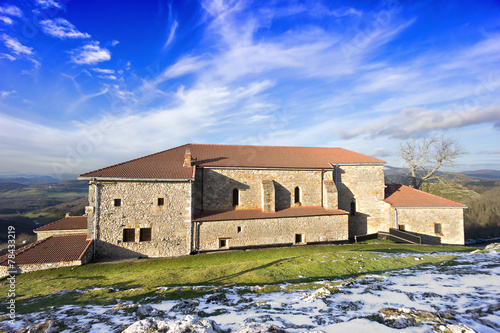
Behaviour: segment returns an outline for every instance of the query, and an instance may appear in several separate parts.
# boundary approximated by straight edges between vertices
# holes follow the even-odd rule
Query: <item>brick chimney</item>
[[[191,167],[192,163],[191,153],[190,148],[186,148],[185,154],[184,156],[184,160],[183,167]]]

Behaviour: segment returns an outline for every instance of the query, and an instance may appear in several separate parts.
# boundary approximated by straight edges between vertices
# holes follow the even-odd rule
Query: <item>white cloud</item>
[[[61,9],[63,8],[61,4],[56,0],[36,0],[37,5],[44,9],[49,8],[56,8]]]
[[[0,16],[0,21],[2,21],[5,23],[3,24],[11,25],[13,24],[13,20],[8,17],[4,16]]]
[[[0,58],[4,58],[9,60],[12,61],[16,60],[17,59],[13,56],[9,54],[4,53],[0,53]]]
[[[23,45],[15,38],[7,35],[5,33],[0,36],[0,40],[3,40],[5,45],[13,54],[1,54],[0,57],[2,58],[6,58],[12,61],[14,60],[23,58],[26,59],[34,64],[36,68],[40,66],[40,62],[35,59],[35,53],[32,48]]]
[[[93,41],[77,49],[72,51],[72,56],[71,58],[74,63],[79,64],[85,64],[94,65],[100,62],[107,61],[111,59],[111,55],[110,51],[105,48],[101,48],[99,45],[99,42]]]
[[[170,27],[169,35],[168,36],[167,40],[162,48],[165,49],[170,45],[173,40],[174,39],[176,30],[178,26],[178,22],[175,20],[174,20]]]
[[[87,33],[83,33],[77,30],[75,26],[68,21],[63,18],[57,18],[53,20],[48,19],[40,21],[40,24],[43,32],[53,37],[62,39],[67,38],[90,38],[90,35]]]
[[[114,40],[112,41],[111,42],[111,46],[113,47],[119,44],[119,41],[118,40]]]
[[[489,123],[495,124],[500,121],[500,105],[496,105],[480,109],[476,107],[458,112],[445,112],[438,110],[430,110],[423,108],[419,108],[405,109],[397,114],[386,118],[373,124],[360,126],[354,130],[341,133],[341,137],[347,139],[359,136],[376,137],[383,136],[393,138],[405,139],[414,136],[424,135],[430,132],[461,128],[474,125]]]
[[[98,75],[98,78],[113,80],[117,80],[117,77],[113,75],[107,75],[109,76],[102,75]]]
[[[495,150],[482,150],[477,153],[480,154],[491,154],[493,155],[500,154],[500,149],[495,149],[497,150],[493,149]]]
[[[98,73],[105,74],[114,74],[115,72],[114,70],[110,69],[94,68],[92,68],[92,70]]]
[[[32,50],[34,50],[32,48],[22,45],[16,38],[8,36],[9,35],[3,33],[2,38],[6,47],[8,48],[17,55],[25,55],[29,56],[34,54]]]
[[[12,5],[6,4],[2,6],[0,6],[0,14],[17,17],[22,17],[22,11],[17,7]]]
[[[6,98],[14,94],[16,94],[16,91],[14,90],[10,91],[0,91],[0,98]]]

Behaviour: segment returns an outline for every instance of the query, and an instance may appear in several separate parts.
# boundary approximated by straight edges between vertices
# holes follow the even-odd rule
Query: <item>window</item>
[[[304,235],[302,234],[295,234],[295,244],[300,244],[304,243]]]
[[[354,198],[351,202],[350,207],[350,216],[355,216],[356,214],[356,201]]]
[[[242,230],[242,227],[240,226],[237,227],[237,231],[239,234]]]
[[[437,234],[441,235],[442,233],[442,227],[441,223],[436,223],[434,224],[435,234]]]
[[[164,198],[158,198],[157,201],[157,205],[159,206],[163,206],[164,204]]]
[[[141,228],[140,231],[140,242],[149,241],[151,241],[151,228]]]
[[[228,240],[226,239],[219,239],[219,248],[228,248]]]
[[[233,206],[235,206],[239,205],[239,190],[235,188],[234,190],[233,188],[233,194],[232,199],[233,203],[232,201]]]
[[[300,189],[297,185],[297,187],[295,187],[294,194],[294,203],[300,203]]]
[[[125,228],[127,229],[123,229],[123,242],[135,242],[135,229],[131,228]]]
[[[121,199],[114,199],[114,206],[116,207],[120,207],[121,205]]]

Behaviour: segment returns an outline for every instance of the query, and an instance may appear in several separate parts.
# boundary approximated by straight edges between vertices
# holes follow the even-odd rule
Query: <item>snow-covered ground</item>
[[[0,323],[0,331],[32,329],[39,323],[67,332],[107,332],[124,330],[128,332],[148,332],[160,329],[170,332],[192,331],[197,332],[226,332],[230,331],[247,332],[305,332],[319,331],[330,332],[430,332],[434,331],[471,332],[500,332],[500,252],[461,254],[453,263],[431,264],[381,275],[366,275],[356,279],[342,281],[336,280],[318,282],[316,288],[305,290],[290,289],[287,285],[281,286],[282,291],[262,294],[253,292],[247,287],[224,287],[214,294],[197,299],[180,301],[166,301],[139,306],[129,303],[123,303],[116,306],[66,306],[20,317],[15,327],[9,326],[6,321]]]

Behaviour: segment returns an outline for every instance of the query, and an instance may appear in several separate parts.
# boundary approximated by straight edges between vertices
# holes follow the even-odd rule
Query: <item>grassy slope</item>
[[[470,200],[479,197],[478,193],[460,184],[455,184],[431,183],[423,184],[420,190],[439,196],[455,201],[466,204]]]
[[[209,254],[169,259],[147,260],[109,264],[94,264],[35,272],[21,275],[16,278],[16,302],[20,313],[36,311],[49,305],[54,306],[69,304],[115,304],[117,299],[141,302],[148,296],[148,301],[184,298],[213,292],[215,288],[177,288],[165,290],[159,287],[192,286],[221,286],[231,284],[245,285],[266,284],[270,285],[287,282],[296,283],[326,279],[347,278],[368,273],[379,273],[390,270],[404,268],[426,263],[450,260],[454,256],[447,254],[426,256],[417,261],[414,256],[406,255],[391,257],[388,253],[409,254],[448,251],[470,251],[470,248],[434,246],[418,246],[394,244],[368,244],[362,245],[320,246],[283,248],[279,249]],[[0,301],[6,301],[8,283],[5,279],[0,282]],[[50,295],[50,303],[45,296],[63,290],[77,290],[85,292],[70,292],[63,295]],[[109,292],[108,288],[114,288],[114,292]]]

